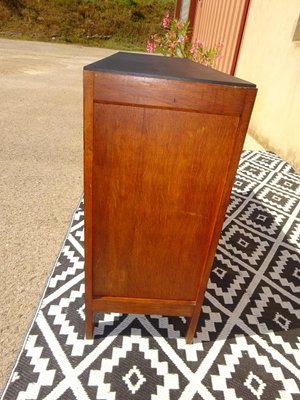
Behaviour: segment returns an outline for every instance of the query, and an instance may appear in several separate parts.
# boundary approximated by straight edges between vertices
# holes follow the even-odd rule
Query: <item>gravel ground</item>
[[[0,388],[2,388],[17,354],[35,310],[67,229],[73,211],[80,197],[82,190],[82,70],[83,66],[114,53],[112,50],[59,44],[19,41],[0,39],[0,215],[0,255],[2,262],[0,269]],[[245,149],[262,149],[250,136],[246,142]]]

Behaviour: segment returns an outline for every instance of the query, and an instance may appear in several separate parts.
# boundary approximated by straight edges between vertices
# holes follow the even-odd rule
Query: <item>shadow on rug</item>
[[[300,284],[300,178],[287,163],[273,153],[245,151],[242,155],[235,183],[214,262],[194,343],[187,346],[184,338],[186,318],[151,315],[98,314],[94,341],[84,339],[84,296],[83,201],[75,212],[69,231],[46,288],[34,320],[1,399],[80,399],[162,400],[173,399],[245,399],[254,400],[299,399],[300,365]]]

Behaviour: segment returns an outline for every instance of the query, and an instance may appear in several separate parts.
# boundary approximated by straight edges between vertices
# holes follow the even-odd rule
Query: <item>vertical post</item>
[[[196,14],[197,6],[199,2],[199,0],[190,0],[190,4],[189,8],[188,19],[190,23],[189,27],[191,31],[190,34],[190,38],[192,38],[193,34],[195,19]]]
[[[84,245],[85,249],[85,327],[86,338],[91,339],[93,336],[93,328],[92,285],[92,184],[93,144],[93,98],[94,74],[90,71],[84,71],[83,84],[83,88],[84,100],[83,104],[84,108],[83,112],[84,118],[84,221],[85,241]]]
[[[179,19],[180,13],[182,2],[182,0],[176,0],[174,15],[174,18]]]
[[[241,48],[244,33],[248,15],[249,14],[250,2],[252,0],[245,0],[242,17],[241,18],[238,36],[236,42],[235,50],[234,52],[233,59],[230,72],[231,75],[234,75],[236,70],[238,60]]]

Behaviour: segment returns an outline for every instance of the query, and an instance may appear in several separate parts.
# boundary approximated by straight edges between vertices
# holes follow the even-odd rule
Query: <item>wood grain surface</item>
[[[235,135],[239,118],[231,116],[218,116],[195,113],[102,104],[96,104],[95,109],[93,186],[94,190],[93,213],[93,272],[93,293],[98,296],[112,296],[183,300],[195,300],[199,278],[206,258],[218,209],[219,201],[224,186]]]

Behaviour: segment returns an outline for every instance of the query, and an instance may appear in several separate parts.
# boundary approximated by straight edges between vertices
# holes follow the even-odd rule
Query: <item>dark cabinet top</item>
[[[196,82],[201,82],[234,86],[245,87],[256,87],[256,85],[227,74],[205,66],[187,59],[160,56],[154,55],[129,53],[123,52],[118,53],[88,65],[84,67],[84,70],[99,72],[106,72],[118,74],[122,74],[155,78],[161,79],[178,80]]]

